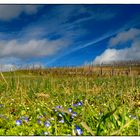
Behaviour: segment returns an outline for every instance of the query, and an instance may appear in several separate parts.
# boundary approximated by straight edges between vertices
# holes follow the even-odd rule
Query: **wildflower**
[[[54,109],[54,112],[57,112],[59,110],[56,110],[62,108],[62,106],[56,106],[55,108],[57,109]]]
[[[131,115],[130,113],[129,118],[136,119],[137,119],[137,117],[133,115]]]
[[[58,122],[60,123],[64,123],[64,119],[63,119]]]
[[[48,121],[44,122],[45,127],[48,127],[46,128],[50,127],[50,123],[51,122]]]
[[[3,118],[7,120],[10,119],[5,115],[3,115]]]
[[[48,135],[49,133],[45,131],[44,133],[43,131],[43,135]]]
[[[26,122],[30,121],[29,120],[29,118],[24,116],[21,116],[20,119],[25,121]]]
[[[77,105],[78,106],[82,106],[84,104],[82,102],[78,102]]]
[[[49,119],[53,121],[55,119],[52,117]]]
[[[82,129],[78,126],[76,124],[75,129],[75,133],[78,135],[82,135],[83,133]]]
[[[20,120],[16,120],[16,125],[18,126],[22,125],[22,121]]]
[[[27,118],[26,116],[24,119],[25,122],[28,122],[29,120],[28,116]]]
[[[0,104],[0,107],[4,107],[4,104]]]
[[[40,119],[44,117],[41,115],[37,117],[39,118],[37,119]]]
[[[59,118],[60,117],[63,117],[61,113],[58,113]]]
[[[20,119],[24,119],[26,117],[24,116],[20,116]]]
[[[77,107],[77,104],[73,104],[74,107]]]
[[[42,122],[39,118],[37,121],[38,124],[41,124]]]
[[[72,118],[77,117],[77,113],[75,112],[72,113]]]
[[[68,110],[71,114],[72,111],[72,108],[68,108]]]
[[[132,116],[133,119],[137,119],[137,117],[136,116]]]
[[[62,106],[56,106],[57,110],[58,109],[62,108]]]

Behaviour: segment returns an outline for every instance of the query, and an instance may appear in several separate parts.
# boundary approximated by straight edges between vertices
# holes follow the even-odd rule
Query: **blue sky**
[[[53,67],[58,66],[80,66],[86,63],[98,63],[121,60],[136,60],[140,59],[140,5],[99,5],[95,4],[91,5],[0,5],[0,64],[10,67],[15,64],[16,66],[33,64]]]

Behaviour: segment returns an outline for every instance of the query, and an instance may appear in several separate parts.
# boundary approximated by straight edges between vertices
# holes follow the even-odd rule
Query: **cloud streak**
[[[8,21],[12,19],[16,18],[22,13],[26,13],[24,14],[30,15],[35,14],[38,10],[40,6],[41,5],[0,5],[0,20],[7,21]]]
[[[1,40],[0,43],[0,49],[2,50],[0,53],[0,58],[13,58],[22,59],[37,58],[49,56],[53,55],[57,53],[61,50],[62,50],[70,44],[75,43],[75,39],[76,39],[86,34],[86,30],[88,29],[79,28],[79,23],[81,24],[86,21],[92,19],[97,20],[105,20],[105,13],[101,13],[100,10],[102,9],[95,10],[94,12],[90,11],[90,14],[88,8],[85,7],[81,5],[75,6],[77,5],[71,5],[65,6],[61,5],[53,8],[50,13],[44,13],[37,21],[27,25],[27,26],[23,28],[19,31],[16,31],[13,35],[12,32],[6,33],[2,33],[0,34],[3,39],[3,35],[5,39],[8,35],[10,39],[10,40],[5,41]],[[16,18],[21,15],[20,14],[24,13],[28,15],[34,14],[39,10],[40,6],[38,5],[1,5],[0,8],[1,12],[0,13],[0,20],[8,21]],[[70,22],[67,22],[74,16],[78,17],[79,15],[87,13],[85,14],[89,13],[89,16],[83,16],[76,20],[77,18],[76,19]],[[87,46],[91,44],[88,44],[81,47],[81,46],[71,51],[66,52],[66,54],[70,54],[71,53]],[[53,38],[53,36],[60,36],[59,39],[55,39],[51,40],[50,38]],[[113,12],[106,18],[112,18]],[[92,42],[93,44],[99,40]],[[98,13],[97,15],[95,14]]]
[[[137,37],[139,33],[138,29],[134,28],[124,32],[118,33],[120,30],[124,30],[124,23],[127,30],[129,26],[133,27],[132,24],[139,23],[138,20],[134,22],[129,22],[134,19],[128,18],[121,21],[115,24],[112,22],[116,22],[123,14],[123,12],[121,16],[121,10],[120,6],[94,5],[46,5],[42,8],[40,8],[40,5],[0,5],[0,23],[1,27],[0,38],[0,59],[4,64],[4,58],[6,65],[8,59],[12,62],[18,63],[18,61],[26,60],[32,63],[36,61],[40,61],[44,63],[51,64],[56,61],[65,56],[72,57],[77,53],[79,55],[78,51],[85,48],[89,46],[93,48],[95,44],[103,41],[104,45],[102,50],[106,48],[106,41],[111,37],[109,44],[109,47],[113,47],[119,44],[121,44],[129,40],[133,41],[133,39]],[[117,50],[108,50],[105,54],[111,53],[115,56]],[[87,53],[84,54],[82,61],[87,58]],[[67,60],[60,59],[66,63]],[[96,49],[102,49],[100,48],[96,48],[94,49],[98,52]],[[84,43],[89,41],[89,43],[84,44]],[[117,32],[118,34],[114,36]],[[93,54],[96,55],[96,53]],[[78,63],[79,62],[73,62]]]
[[[127,26],[125,26],[120,29],[110,33],[108,33],[104,35],[99,38],[98,38],[93,41],[87,43],[83,45],[81,45],[71,50],[70,50],[62,55],[58,57],[55,58],[47,63],[45,64],[49,65],[47,64],[51,64],[61,58],[72,53],[85,48],[91,45],[93,45],[102,41],[115,35],[118,33],[120,33],[120,31],[125,30],[126,27],[127,29]]]

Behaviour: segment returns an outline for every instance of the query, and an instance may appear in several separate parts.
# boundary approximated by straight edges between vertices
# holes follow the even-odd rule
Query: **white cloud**
[[[118,49],[120,50],[114,49],[110,49],[110,48],[105,50],[101,55],[96,57],[93,63],[95,64],[108,63],[112,61],[118,61],[133,60],[140,60],[140,40],[135,40],[132,44],[130,48]]]
[[[49,56],[54,54],[63,48],[68,46],[69,44],[69,42],[61,39],[62,40],[58,40],[50,41],[46,39],[41,39],[43,40],[31,40],[27,42],[20,42],[16,40],[4,41],[0,41],[0,58],[12,57],[20,59],[25,59],[38,57]]]
[[[127,42],[128,40],[132,40],[136,38],[138,36],[140,36],[140,29],[132,28],[130,30],[122,32],[118,34],[114,37],[110,39],[109,44],[110,47],[117,45],[121,43]]]
[[[10,64],[0,64],[0,72],[5,71],[11,71],[16,69],[16,67],[14,65]]]
[[[122,32],[117,34],[116,37],[112,38],[109,40],[109,44],[110,46],[114,46],[120,43],[124,43],[128,41],[129,40],[133,41],[132,42],[130,47],[123,46],[125,47],[121,49],[110,48],[106,49],[101,55],[96,57],[93,63],[96,64],[106,63],[110,63],[112,61],[117,61],[134,60],[140,60],[140,37],[139,39],[140,33],[140,29],[132,28],[130,30]]]
[[[39,10],[37,9],[41,6],[39,5],[0,5],[0,20],[2,20],[7,21],[17,17],[22,13],[25,12],[23,13],[30,14],[34,14]]]

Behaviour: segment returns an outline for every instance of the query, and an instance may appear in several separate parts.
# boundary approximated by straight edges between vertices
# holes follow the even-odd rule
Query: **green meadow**
[[[140,77],[136,75],[133,79],[131,76],[122,75],[118,76],[98,76],[90,75],[92,76],[76,75],[64,75],[40,74],[32,72],[24,71],[16,71],[14,72],[0,73],[0,136],[43,136],[139,136],[140,134]]]

